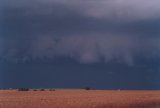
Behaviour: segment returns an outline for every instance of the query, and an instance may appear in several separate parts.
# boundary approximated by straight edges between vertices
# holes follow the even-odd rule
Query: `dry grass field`
[[[160,108],[160,91],[118,91],[88,90],[66,90],[46,91],[27,91],[5,90],[1,90],[0,93],[0,108]]]

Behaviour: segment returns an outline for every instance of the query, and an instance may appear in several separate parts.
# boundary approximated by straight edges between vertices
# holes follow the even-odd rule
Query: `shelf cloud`
[[[154,0],[151,1],[147,0],[136,0],[132,1],[124,0],[38,0],[22,0],[21,2],[17,0],[13,1],[9,0],[1,1],[0,20],[2,31],[0,31],[0,54],[1,58],[10,59],[20,59],[27,60],[27,58],[54,58],[60,56],[70,57],[83,63],[91,63],[104,61],[107,62],[113,61],[126,63],[130,65],[134,64],[134,60],[138,57],[153,58],[159,58],[160,52],[160,19],[159,21],[160,15],[159,10],[160,0]]]

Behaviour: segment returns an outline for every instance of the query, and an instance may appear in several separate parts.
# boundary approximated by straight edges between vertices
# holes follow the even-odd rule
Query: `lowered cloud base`
[[[138,56],[140,56],[146,58],[153,58],[160,57],[160,47],[159,43],[160,39],[158,38],[151,39],[149,38],[144,38],[144,39],[125,36],[118,37],[110,35],[103,35],[105,36],[99,35],[92,36],[88,35],[90,36],[72,36],[66,37],[44,36],[38,36],[33,39],[31,39],[28,46],[23,45],[23,43],[19,46],[17,46],[17,40],[13,40],[9,42],[10,46],[4,44],[7,42],[3,43],[4,48],[1,48],[1,56],[4,58],[20,58],[24,60],[26,60],[30,57],[34,59],[35,58],[54,58],[57,56],[61,56],[70,57],[79,61],[83,63],[90,63],[99,62],[103,60],[107,62],[113,61],[126,63],[129,65],[133,65],[134,63],[134,59]]]

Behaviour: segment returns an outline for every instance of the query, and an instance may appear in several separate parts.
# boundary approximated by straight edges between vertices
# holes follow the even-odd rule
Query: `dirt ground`
[[[111,91],[103,90],[66,90],[46,91],[27,91],[7,90],[0,90],[0,108],[160,108],[160,91],[119,91],[115,90]]]

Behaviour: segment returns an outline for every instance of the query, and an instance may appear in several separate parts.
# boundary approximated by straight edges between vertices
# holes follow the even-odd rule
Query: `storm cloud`
[[[26,60],[30,58],[54,58],[58,56],[63,56],[72,58],[79,61],[83,63],[89,63],[105,61],[106,62],[114,61],[117,62],[122,62],[126,63],[130,65],[134,64],[134,60],[138,57],[149,58],[159,58],[160,56],[160,12],[159,14],[160,8],[160,1],[158,0],[146,1],[148,0],[136,0],[132,1],[124,0],[100,0],[102,1],[94,0],[35,0],[22,0],[21,2],[17,0],[13,1],[9,0],[1,0],[0,3],[2,5],[0,11],[1,18],[0,22],[2,31],[0,31],[0,54],[1,58],[9,60],[17,59]]]

